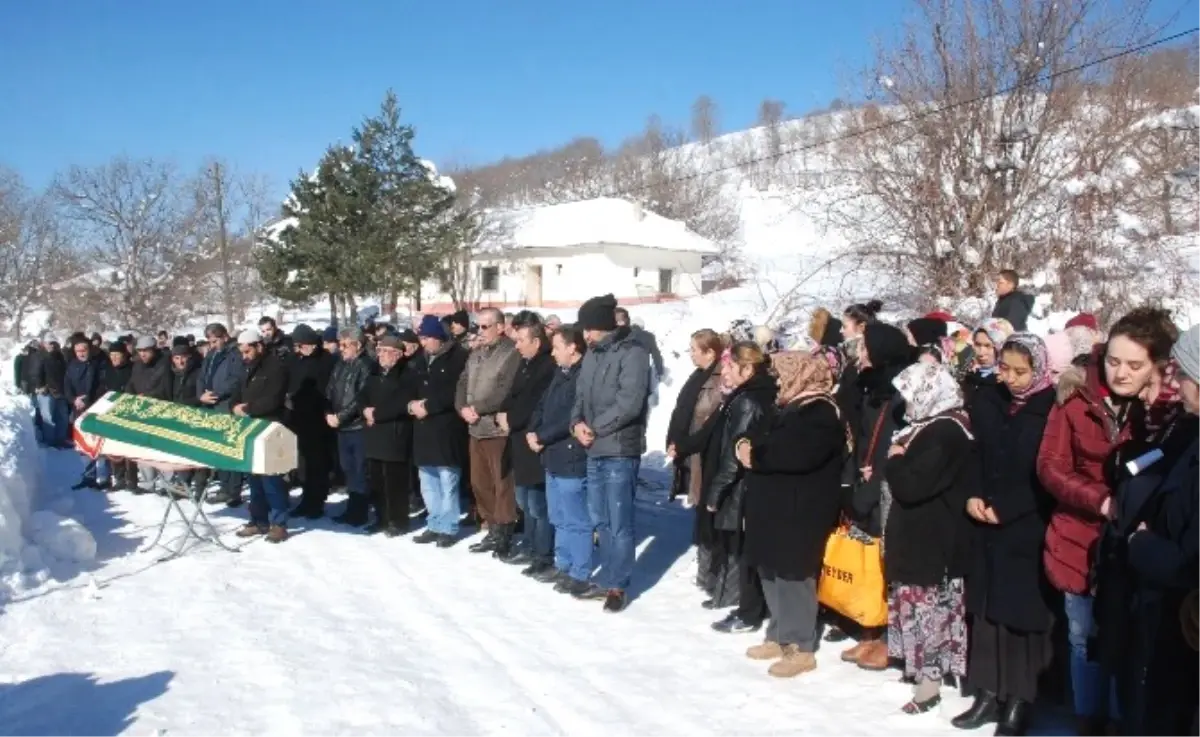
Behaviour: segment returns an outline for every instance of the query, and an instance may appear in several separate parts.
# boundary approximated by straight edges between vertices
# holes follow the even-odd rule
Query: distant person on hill
[[[1005,319],[1011,324],[1015,331],[1022,332],[1027,329],[1027,322],[1034,304],[1033,296],[1019,290],[1020,278],[1016,271],[1009,269],[1001,271],[996,281],[996,291],[998,296],[991,317]]]

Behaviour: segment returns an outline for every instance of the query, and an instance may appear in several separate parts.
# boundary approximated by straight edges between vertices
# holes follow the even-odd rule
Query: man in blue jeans
[[[249,328],[238,335],[238,348],[246,370],[232,400],[234,415],[281,421],[284,414],[288,387],[287,367],[277,354],[265,348],[257,331]],[[249,523],[236,533],[240,538],[264,535],[269,542],[280,543],[288,539],[287,526],[290,506],[287,486],[282,475],[251,474],[247,480],[250,490]]]
[[[635,560],[634,499],[641,456],[644,452],[649,390],[649,354],[632,336],[628,327],[618,327],[616,319],[616,299],[611,294],[588,299],[579,309],[577,327],[583,330],[589,348],[581,364],[571,422],[572,435],[587,449],[587,489],[589,509],[599,542],[598,557],[601,569],[590,587],[576,596],[582,599],[604,599],[604,610],[612,613],[623,610]]]
[[[366,484],[366,460],[363,430],[365,426],[361,397],[366,383],[374,368],[374,361],[364,352],[364,333],[357,328],[344,328],[339,335],[339,347],[342,360],[335,366],[327,387],[328,414],[326,420],[329,427],[337,431],[338,456],[345,479],[348,496],[345,512],[333,518],[335,522],[360,527],[367,524],[369,513],[369,503]]]
[[[408,411],[415,419],[413,431],[413,461],[417,466],[421,493],[427,509],[426,529],[413,540],[419,544],[436,543],[441,549],[455,545],[458,537],[460,512],[460,488],[467,457],[467,425],[455,408],[457,385],[465,367],[468,350],[450,338],[437,315],[425,315],[419,326],[418,333],[421,348],[409,358],[418,386],[417,399],[409,404]]]

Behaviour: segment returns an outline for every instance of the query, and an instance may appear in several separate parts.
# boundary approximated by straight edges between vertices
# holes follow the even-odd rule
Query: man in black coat
[[[279,329],[274,318],[267,316],[262,316],[258,324],[258,331],[262,339],[264,348],[282,358],[288,358],[292,352],[293,346],[291,339]]]
[[[194,407],[202,407],[197,389],[200,372],[200,358],[185,340],[181,341],[177,338],[169,351],[171,387],[171,401],[177,404]],[[178,480],[185,486],[191,489],[194,497],[200,499],[208,482],[209,474],[208,468],[181,473]]]
[[[201,363],[200,375],[197,384],[197,393],[202,405],[217,412],[228,413],[232,410],[231,400],[241,381],[245,370],[236,345],[225,327],[219,323],[213,323],[206,326],[205,335],[209,348]],[[215,503],[224,503],[229,507],[238,507],[242,502],[242,487],[244,483],[244,473],[233,471],[218,471],[214,474],[220,484],[220,490],[216,495],[210,496],[209,501]]]
[[[366,472],[363,433],[365,421],[362,415],[362,391],[374,367],[374,362],[365,354],[365,340],[363,332],[356,328],[346,328],[339,333],[341,360],[334,369],[326,393],[328,404],[326,419],[327,425],[337,432],[337,445],[341,469],[345,476],[348,498],[344,512],[334,518],[335,522],[357,527],[367,524],[369,508],[365,476]]]
[[[70,420],[72,424],[98,397],[100,393],[101,357],[94,354],[87,337],[80,334],[72,339],[71,352],[64,379],[64,397],[70,406]],[[79,482],[72,489],[99,488],[97,461],[91,461],[87,465]]]
[[[408,364],[400,337],[392,335],[386,335],[379,339],[376,348],[378,367],[368,379],[363,392],[364,449],[367,465],[367,482],[377,521],[366,530],[370,533],[382,531],[390,538],[407,532],[409,522],[409,500],[412,484],[412,432],[413,418],[408,412],[408,404],[416,399],[417,383],[415,372]]]
[[[258,332],[252,329],[243,331],[238,337],[238,349],[246,369],[232,400],[234,415],[277,421],[284,421],[288,387],[288,374],[285,360],[265,346]],[[289,498],[287,486],[283,475],[250,474],[248,479],[250,490],[250,522],[237,533],[241,538],[265,535],[268,542],[279,543],[288,539]]]
[[[107,359],[102,363],[100,379],[100,396],[109,392],[125,392],[131,378],[133,366],[124,342],[114,341],[107,346]],[[117,491],[126,490],[128,479],[137,477],[136,463],[124,460],[111,460],[106,457],[99,457],[96,464],[96,478],[97,488]],[[133,471],[128,470],[130,465],[134,466]]]
[[[64,395],[64,385],[66,370],[66,361],[58,341],[49,338],[35,356],[31,357],[33,364],[31,368],[42,435],[42,441],[45,446],[59,448],[64,446],[69,436],[69,424],[70,406]]]
[[[1006,320],[1012,325],[1015,331],[1020,332],[1027,330],[1027,322],[1034,304],[1034,297],[1024,292],[1019,291],[1020,278],[1016,271],[1007,269],[1000,272],[996,282],[997,299],[991,317]]]
[[[141,336],[135,344],[137,356],[133,364],[129,381],[126,389],[127,393],[163,401],[170,401],[172,396],[172,382],[170,358],[159,348],[154,336]],[[147,467],[139,467],[133,463],[127,463],[125,486],[135,493],[159,492],[159,480],[162,474],[158,470]],[[141,482],[137,479],[140,471]]]
[[[297,436],[300,484],[302,489],[301,501],[291,514],[309,519],[322,518],[330,488],[330,478],[336,445],[336,433],[326,422],[329,406],[326,396],[330,379],[339,359],[322,348],[321,337],[311,327],[301,324],[291,333],[294,352],[289,369],[288,404],[289,408],[287,424]]]
[[[408,411],[414,417],[413,462],[418,466],[421,491],[428,513],[425,532],[413,539],[418,543],[436,543],[441,547],[449,547],[457,541],[461,505],[460,490],[467,458],[467,426],[454,407],[458,382],[466,364],[468,351],[451,338],[436,315],[425,315],[418,330],[422,351],[411,359],[417,382],[417,399],[409,404]]]
[[[531,449],[526,438],[535,410],[553,377],[555,364],[550,354],[550,343],[540,322],[519,325],[514,331],[515,348],[520,355],[520,363],[498,421],[508,435],[510,456],[513,471],[517,503],[525,520],[521,546],[497,551],[497,558],[516,565],[527,565],[522,573],[527,576],[539,574],[553,566],[554,530],[550,523],[547,502],[545,473],[537,453]]]

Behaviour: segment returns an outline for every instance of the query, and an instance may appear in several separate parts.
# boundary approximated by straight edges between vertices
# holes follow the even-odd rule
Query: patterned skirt
[[[893,587],[889,599],[888,648],[890,657],[904,660],[905,676],[939,681],[948,673],[961,677],[965,676],[968,644],[964,597],[964,581],[959,578],[948,580],[937,586],[917,586],[898,584]]]

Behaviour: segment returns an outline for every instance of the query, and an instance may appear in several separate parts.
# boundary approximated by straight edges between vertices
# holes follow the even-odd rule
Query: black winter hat
[[[415,344],[419,343],[419,336],[411,329],[404,329],[399,332],[398,337],[401,342]]]
[[[172,346],[170,353],[173,356],[186,356],[192,353],[191,347],[185,342],[183,343],[177,343]]]
[[[577,326],[584,330],[612,331],[617,328],[615,312],[618,303],[611,293],[606,295],[590,298],[582,304],[578,311]]]
[[[459,310],[449,316],[449,322],[451,323],[460,325],[463,329],[470,329],[470,318],[468,313],[464,310]]]
[[[820,344],[825,347],[831,347],[836,348],[844,341],[841,332],[843,326],[842,321],[834,317],[830,317],[827,323],[823,334],[821,338]]]
[[[317,333],[314,329],[306,324],[299,324],[293,329],[291,337],[294,344],[299,345],[319,345],[322,341],[322,336]]]
[[[125,343],[118,341],[109,342],[106,347],[107,352],[112,353],[128,353]]]
[[[917,345],[921,346],[937,344],[943,338],[947,336],[947,326],[945,322],[934,318],[921,317],[907,323],[907,327]]]
[[[863,338],[868,357],[873,367],[904,366],[914,362],[914,350],[901,330],[885,323],[873,323],[867,325],[863,334]]]
[[[175,336],[172,340],[171,345],[173,349],[177,347],[189,347],[189,342],[186,336]]]

